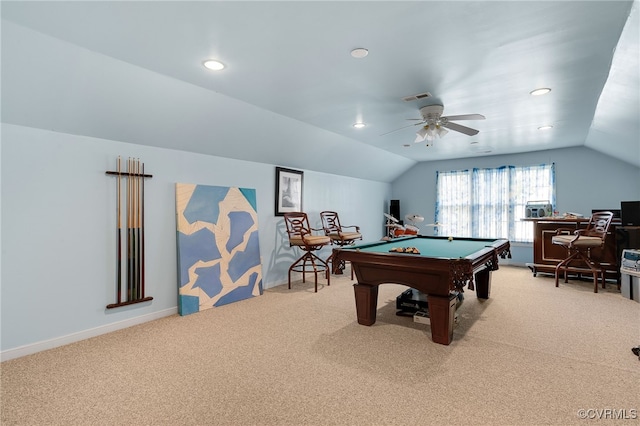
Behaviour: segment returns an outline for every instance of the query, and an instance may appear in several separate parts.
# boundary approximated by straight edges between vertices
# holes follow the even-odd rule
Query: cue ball
[[[453,237],[449,236],[451,237],[448,237],[448,241],[450,242],[453,241]]]

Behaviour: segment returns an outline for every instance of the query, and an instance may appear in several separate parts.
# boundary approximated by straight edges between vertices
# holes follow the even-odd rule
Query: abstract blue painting
[[[259,248],[256,194],[254,189],[176,183],[177,240],[179,293],[178,308],[180,315],[185,315],[260,295],[262,294],[262,272]]]

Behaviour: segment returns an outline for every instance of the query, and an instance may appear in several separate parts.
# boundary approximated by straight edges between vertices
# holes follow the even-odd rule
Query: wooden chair
[[[564,283],[568,282],[567,270],[573,267],[569,264],[573,261],[582,261],[588,268],[593,275],[594,287],[594,292],[597,293],[598,289],[598,276],[602,273],[602,286],[605,287],[605,272],[600,264],[591,257],[591,250],[595,248],[603,248],[606,236],[613,217],[613,212],[605,211],[607,212],[597,212],[592,215],[586,228],[577,230],[562,228],[556,229],[556,235],[552,237],[552,243],[563,246],[567,249],[567,257],[556,266],[555,271],[555,285],[558,287],[559,274],[562,269],[564,273]]]
[[[312,231],[322,231],[322,229],[311,228],[308,219],[307,214],[302,212],[291,212],[284,215],[290,246],[299,248],[305,253],[290,266],[288,273],[288,288],[291,289],[291,271],[302,272],[302,281],[305,282],[305,278],[306,272],[313,270],[315,278],[315,292],[317,292],[318,280],[318,272],[325,272],[327,279],[327,285],[330,285],[330,276],[326,262],[318,257],[314,252],[331,243],[330,238],[325,235],[314,235]]]
[[[342,226],[339,219],[337,212],[331,211],[324,211],[320,213],[324,234],[329,237],[332,245],[334,244],[339,246],[354,245],[356,240],[362,240],[362,237],[359,226],[354,225]],[[345,267],[345,261],[335,262],[334,263],[333,252],[327,260],[327,264],[331,263],[332,267],[332,273],[337,274],[342,274]],[[353,268],[351,271],[351,278],[353,281]],[[348,229],[354,229],[351,231],[344,231]]]

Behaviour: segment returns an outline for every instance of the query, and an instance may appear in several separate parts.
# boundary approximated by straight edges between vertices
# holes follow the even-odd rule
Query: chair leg
[[[559,263],[557,265],[555,269],[555,286],[559,288],[559,282],[558,284],[559,276],[559,272],[561,268],[564,268],[564,282],[566,283],[568,282],[567,267],[571,260],[578,256],[578,252],[574,252],[574,253],[570,255],[565,259]]]
[[[598,293],[598,281],[601,269],[600,265],[594,265],[589,256],[579,251],[578,252],[578,257],[588,266],[591,271],[593,275],[594,287],[594,293]],[[602,279],[604,284],[604,273]]]
[[[306,256],[306,252],[302,257],[298,258],[289,268],[288,273],[288,289],[291,289],[291,272],[298,266],[301,261],[305,261],[304,260]],[[304,281],[304,272],[303,274],[303,283]],[[304,263],[303,266],[304,268]]]
[[[319,265],[324,268],[325,274],[327,281],[327,286],[330,286],[330,278],[329,267],[327,263],[323,260],[313,253],[309,253],[311,262],[314,270],[315,282],[315,292],[317,292],[317,282],[318,266],[316,265],[316,261],[321,264]]]
[[[316,292],[317,290],[317,277],[318,269],[315,261],[317,260],[321,267],[325,267],[324,268],[326,275],[327,282],[327,286],[330,286],[330,273],[328,273],[328,269],[329,269],[327,262],[326,262],[313,253],[309,253],[310,257],[314,270],[316,285]]]
[[[302,282],[306,283],[306,272],[309,267],[313,268],[314,278],[314,291],[317,292],[318,276],[318,264],[324,269],[327,280],[327,286],[330,286],[330,276],[327,272],[328,266],[326,262],[313,253],[306,251],[304,252],[306,253],[290,266],[288,278],[288,288],[291,289],[291,272],[295,270],[295,268],[301,268],[295,272],[302,272]],[[306,264],[310,263],[310,265]]]
[[[331,269],[327,268],[327,276],[328,276],[333,273],[337,273],[333,270],[335,269],[334,260],[334,253],[332,252],[330,256],[325,260],[325,262],[327,265],[327,266],[331,265]]]

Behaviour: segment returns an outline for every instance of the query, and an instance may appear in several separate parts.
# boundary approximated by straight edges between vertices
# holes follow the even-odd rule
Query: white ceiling
[[[216,2],[2,2],[2,121],[83,135],[389,181],[417,162],[525,152],[585,145],[640,167],[640,81],[639,52],[640,30],[637,1],[496,1],[252,2],[238,1]],[[412,123],[406,119],[419,118],[419,107],[435,103],[444,104],[444,115],[483,114],[487,120],[458,122],[481,131],[476,137],[451,132],[430,147],[414,143],[416,126],[381,135]],[[220,59],[228,68],[215,74],[201,65],[208,58]],[[426,91],[433,95],[430,99],[406,102],[401,98]],[[354,59],[349,52],[358,46],[370,50],[366,58]],[[551,87],[550,94],[533,98],[528,92],[539,87]],[[355,121],[365,121],[365,129],[352,128]],[[553,124],[552,130],[540,131],[538,126]]]

